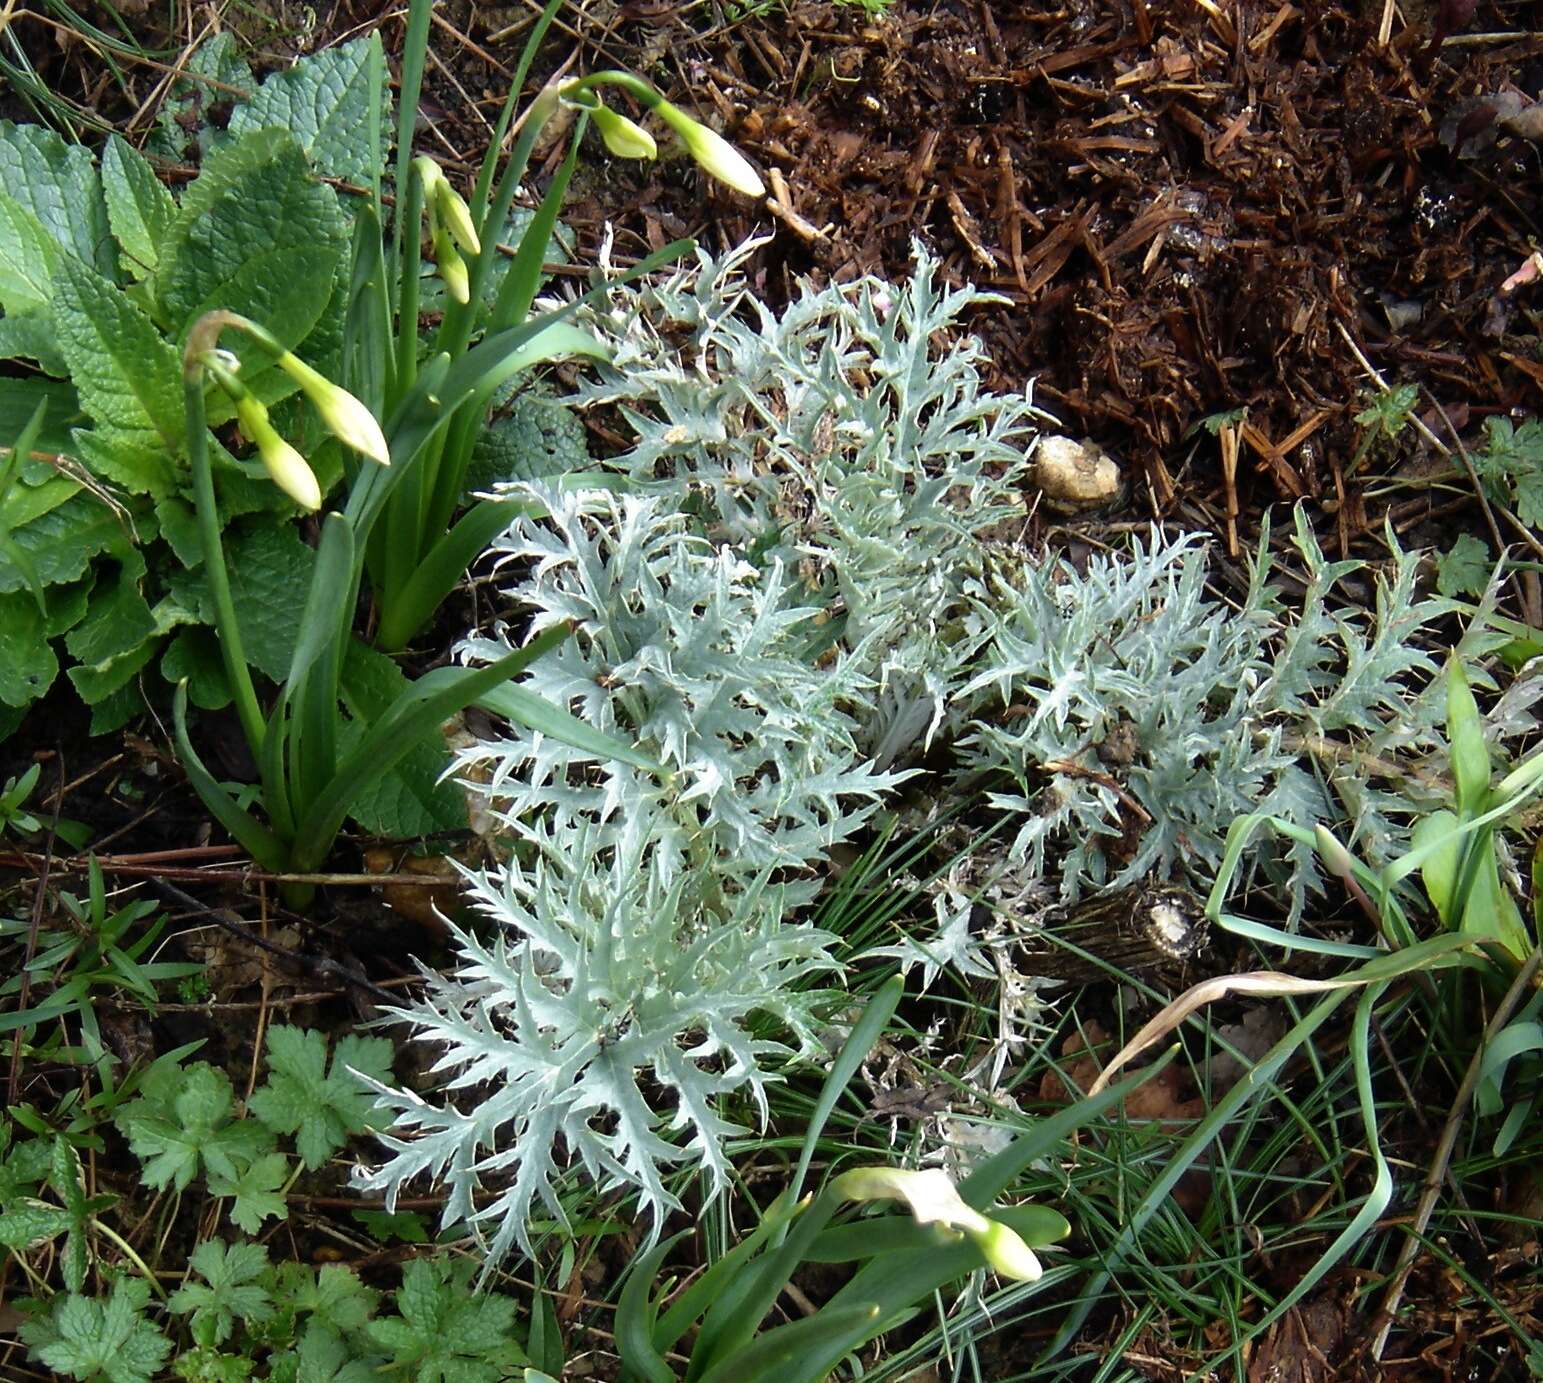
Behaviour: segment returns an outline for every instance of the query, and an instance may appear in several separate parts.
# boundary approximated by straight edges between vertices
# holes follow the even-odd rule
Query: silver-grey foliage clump
[[[547,517],[518,519],[494,547],[510,575],[508,616],[521,634],[571,620],[577,634],[526,674],[522,685],[658,759],[667,776],[599,759],[519,727],[461,752],[458,768],[492,798],[514,844],[506,862],[471,879],[489,936],[455,932],[459,966],[404,1015],[434,1052],[435,1096],[382,1091],[397,1115],[388,1161],[364,1180],[390,1197],[420,1172],[449,1182],[445,1223],[470,1222],[496,1261],[513,1243],[528,1248],[528,1217],[538,1205],[561,1221],[557,1179],[575,1161],[601,1186],[633,1188],[655,1216],[675,1203],[666,1175],[696,1169],[712,1193],[725,1183],[723,1097],[747,1093],[760,1108],[778,1061],[811,1054],[834,939],[798,923],[831,847],[851,837],[931,747],[945,777],[926,786],[935,801],[978,800],[1006,816],[1013,867],[1057,881],[1061,896],[1156,875],[1206,882],[1236,816],[1264,810],[1307,826],[1327,820],[1376,861],[1406,840],[1410,785],[1379,786],[1374,768],[1437,748],[1440,703],[1419,637],[1457,607],[1416,592],[1416,558],[1400,551],[1377,579],[1375,612],[1333,613],[1330,597],[1359,565],[1327,561],[1301,519],[1294,537],[1309,587],[1289,601],[1271,584],[1266,545],[1233,605],[1208,590],[1204,544],[1160,532],[1078,567],[1023,547],[1023,459],[1039,417],[1029,397],[985,393],[974,339],[944,345],[977,293],[940,287],[937,263],[920,250],[910,281],[807,288],[779,315],[747,293],[738,272],[753,244],[653,285],[620,287],[586,318],[613,352],[579,400],[619,406],[637,444],[610,464],[626,492],[517,486]],[[1306,850],[1254,859],[1295,918],[1318,881]],[[939,903],[939,949],[973,969],[965,899]],[[500,627],[463,648],[469,662],[497,658],[512,641]],[[1470,660],[1493,643],[1472,630],[1457,651]],[[925,959],[928,944],[905,943],[907,960]]]

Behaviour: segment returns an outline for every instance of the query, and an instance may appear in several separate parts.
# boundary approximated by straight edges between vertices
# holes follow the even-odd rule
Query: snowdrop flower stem
[[[583,99],[600,86],[613,85],[631,94],[672,129],[698,164],[713,177],[745,195],[759,197],[765,194],[765,186],[756,170],[733,144],[662,97],[649,83],[625,71],[606,70],[563,84],[558,91],[562,98],[590,109],[611,151],[620,153],[598,112]],[[616,126],[612,130],[618,137],[632,139],[636,137]],[[625,121],[636,134],[652,140],[631,121]]]

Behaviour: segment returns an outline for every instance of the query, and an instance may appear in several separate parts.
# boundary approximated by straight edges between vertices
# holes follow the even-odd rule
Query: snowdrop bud
[[[457,302],[464,305],[469,302],[469,278],[466,266],[456,250],[454,240],[445,229],[437,228],[433,238],[434,254],[440,278],[451,297]]]
[[[911,1170],[883,1167],[855,1169],[836,1178],[832,1185],[835,1193],[843,1199],[857,1201],[884,1199],[903,1201],[919,1224],[940,1223],[968,1231],[982,1232],[991,1222],[963,1201],[948,1174],[941,1169]]]
[[[270,478],[303,509],[313,512],[320,508],[322,498],[316,477],[303,457],[272,428],[265,406],[251,394],[243,394],[234,400],[234,407],[243,432],[257,447],[260,459]]]
[[[481,249],[480,238],[471,217],[470,210],[465,200],[447,181],[442,181],[437,198],[437,206],[442,221],[462,250],[471,255],[479,254]]]
[[[696,162],[711,175],[736,190],[753,197],[763,196],[766,190],[759,174],[739,150],[717,133],[689,116],[669,102],[661,100],[655,108],[660,117],[676,132]]]
[[[590,114],[609,151],[617,157],[635,160],[654,160],[657,156],[657,145],[651,134],[633,121],[601,104],[591,110]]]
[[[1029,1282],[1038,1280],[1043,1272],[1039,1259],[1015,1231],[1003,1223],[988,1220],[984,1229],[977,1230],[965,1229],[992,1269],[1001,1276]]]
[[[881,1167],[855,1169],[836,1178],[831,1187],[840,1198],[857,1201],[889,1199],[904,1201],[919,1224],[939,1223],[964,1232],[969,1236],[993,1270],[1003,1276],[1025,1281],[1036,1281],[1043,1273],[1037,1257],[1012,1227],[990,1219],[963,1201],[949,1175],[940,1169],[916,1171]]]
[[[318,413],[328,430],[347,446],[382,465],[390,465],[389,450],[382,430],[376,418],[360,400],[322,375],[289,351],[277,355],[277,365],[294,379]]]

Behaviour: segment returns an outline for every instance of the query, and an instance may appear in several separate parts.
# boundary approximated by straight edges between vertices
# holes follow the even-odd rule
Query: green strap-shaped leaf
[[[386,652],[399,652],[426,623],[465,574],[469,565],[518,515],[533,513],[535,506],[525,503],[490,500],[475,505],[429,550],[395,598],[383,611],[375,643]]]
[[[290,780],[296,817],[300,819],[333,776],[337,760],[338,692],[341,651],[349,632],[352,610],[347,601],[354,570],[355,547],[351,524],[341,513],[328,513],[318,548],[317,559],[283,698],[299,705],[298,719],[291,732]]]
[[[316,869],[329,851],[355,794],[365,785],[378,779],[404,757],[421,737],[498,684],[514,676],[572,634],[571,626],[561,625],[544,631],[524,646],[482,669],[439,668],[418,679],[369,731],[362,742],[341,763],[336,774],[298,823],[293,860],[299,873]]]
[[[604,761],[619,761],[661,778],[668,776],[669,770],[658,761],[617,736],[600,730],[524,687],[502,684],[479,695],[470,703]]]
[[[660,1266],[671,1249],[690,1234],[690,1230],[679,1233],[653,1247],[629,1268],[617,1306],[615,1324],[618,1352],[629,1375],[648,1383],[677,1383],[677,1376],[656,1347],[654,1337],[654,1305],[651,1289]]]
[[[838,1359],[859,1347],[879,1331],[882,1309],[873,1302],[834,1308],[826,1305],[813,1315],[768,1331],[703,1376],[703,1383],[818,1383],[827,1376],[830,1367],[824,1363],[812,1365],[812,1360]]]
[[[179,758],[191,784],[213,816],[252,857],[262,867],[275,872],[282,870],[286,863],[284,846],[277,837],[237,804],[206,768],[192,746],[187,729],[187,693],[185,681],[178,686],[174,701],[174,729]]]

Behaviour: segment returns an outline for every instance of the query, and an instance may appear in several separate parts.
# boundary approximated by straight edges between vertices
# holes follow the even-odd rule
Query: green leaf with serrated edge
[[[234,1119],[234,1092],[226,1074],[203,1061],[186,1065],[153,1069],[143,1082],[139,1098],[117,1111],[114,1120],[141,1161],[140,1180],[153,1189],[184,1189],[201,1168],[209,1175],[233,1176],[272,1150],[273,1136],[257,1121]]]
[[[233,136],[276,126],[289,132],[323,175],[366,184],[378,170],[378,151],[370,147],[371,92],[370,63],[372,51],[379,51],[380,39],[375,34],[304,57],[291,68],[268,76],[249,102],[235,109],[227,129]],[[380,128],[390,122],[390,96],[382,102]]]
[[[286,848],[279,838],[238,805],[234,799],[205,767],[194,749],[188,736],[186,722],[186,684],[180,684],[174,698],[174,728],[179,760],[193,787],[216,820],[243,846],[257,863],[272,871],[282,870],[288,861]]]
[[[95,706],[127,688],[156,655],[159,650],[159,640],[151,639],[118,657],[99,665],[75,665],[66,669],[66,675],[86,705]],[[111,728],[124,723],[124,717],[116,720]],[[128,702],[130,709],[136,703]]]
[[[395,1300],[399,1315],[369,1322],[367,1334],[391,1355],[394,1368],[412,1377],[464,1379],[468,1383],[505,1377],[507,1369],[527,1362],[514,1337],[515,1305],[509,1298],[472,1292],[469,1282],[476,1268],[471,1263],[418,1259],[408,1264]]]
[[[241,313],[260,323],[287,348],[298,346],[325,311],[346,242],[346,225],[334,191],[317,181],[300,147],[282,130],[262,130],[244,136],[210,156],[199,176],[184,192],[177,219],[164,240],[154,284],[163,313],[180,339],[199,316],[215,308]],[[253,375],[259,361],[254,352]]]
[[[10,487],[0,500],[5,512],[5,522],[8,530],[18,528],[51,512],[81,493],[84,487],[75,479],[51,473],[35,482],[24,481],[19,485]]]
[[[55,279],[54,312],[60,343],[82,406],[99,426],[134,434],[155,433],[172,452],[179,450],[184,428],[179,364],[175,350],[162,337],[148,316],[120,289],[78,261],[65,258]]]
[[[230,704],[232,697],[215,633],[205,629],[189,629],[181,632],[172,639],[160,664],[161,675],[171,685],[186,681],[191,702],[203,710],[218,710]]]
[[[437,726],[405,754],[401,762],[389,773],[355,793],[348,813],[364,830],[381,836],[412,837],[466,828],[467,818],[464,794],[453,782],[440,782],[449,761],[444,739]],[[340,729],[339,748],[346,755],[357,748],[370,726],[411,684],[394,660],[352,639],[346,653],[340,691],[351,720]]]
[[[116,491],[136,495],[148,495],[156,499],[173,492],[182,480],[181,468],[159,435],[150,431],[131,431],[109,427],[98,429],[77,428],[73,431],[71,452],[98,479],[106,482]]]
[[[258,85],[243,55],[243,43],[233,32],[226,30],[210,36],[196,46],[171,83],[167,99],[160,105],[155,128],[145,143],[148,155],[174,162],[187,162],[224,140],[224,131],[211,124],[211,106],[231,100],[246,100]]]
[[[90,152],[41,127],[0,121],[0,188],[30,210],[61,249],[74,258],[107,274],[112,268],[111,243],[99,177]]]
[[[4,191],[0,191],[0,305],[8,315],[38,309],[47,309],[51,301],[53,280],[64,252],[31,210]]]
[[[90,704],[91,717],[87,733],[92,737],[112,734],[121,729],[145,710],[145,702],[137,680],[131,680],[115,690],[107,692]]]
[[[1481,595],[1487,586],[1493,566],[1487,543],[1468,533],[1460,534],[1446,553],[1438,553],[1436,560],[1436,582],[1439,593],[1446,596],[1469,595]]]
[[[66,648],[77,663],[99,667],[138,649],[158,631],[156,621],[139,588],[146,574],[145,561],[137,549],[128,549],[122,556],[116,578],[107,578],[99,572],[86,617],[66,638]]]
[[[156,1327],[142,1318],[151,1290],[140,1278],[114,1280],[108,1300],[71,1294],[55,1297],[50,1315],[23,1323],[20,1335],[38,1361],[59,1375],[85,1380],[105,1379],[109,1383],[147,1383],[161,1371],[172,1345]]]
[[[49,593],[45,633],[50,638],[55,638],[66,633],[85,616],[94,582],[94,574],[84,580],[52,588]]]
[[[120,517],[96,495],[78,489],[74,495],[37,518],[12,526],[12,538],[30,557],[44,587],[78,580],[86,571],[91,559],[103,552],[119,548],[127,539]],[[0,563],[0,594],[26,587],[20,572]]]
[[[277,683],[286,676],[293,654],[298,620],[308,594],[316,553],[303,542],[295,525],[285,522],[249,520],[237,530],[226,530],[226,554],[233,600],[247,658],[253,666]],[[185,607],[196,612],[202,622],[213,625],[215,613],[203,572],[171,572],[167,585]]]
[[[430,1238],[427,1221],[422,1214],[412,1211],[387,1212],[370,1210],[354,1210],[349,1213],[367,1232],[371,1237],[383,1243],[394,1240],[411,1244],[427,1244]]]
[[[191,571],[202,565],[203,557],[196,512],[192,506],[181,494],[166,496],[155,501],[154,510],[161,533],[184,568]]]
[[[286,1182],[289,1172],[288,1159],[281,1153],[272,1153],[255,1160],[232,1175],[212,1174],[209,1178],[209,1190],[212,1195],[232,1198],[230,1217],[233,1223],[250,1234],[257,1234],[267,1219],[287,1220],[287,1206],[280,1189]]]
[[[299,1263],[287,1263],[280,1266],[274,1286],[275,1297],[285,1310],[304,1315],[343,1335],[360,1330],[374,1312],[379,1300],[379,1293],[361,1282],[354,1270],[344,1264],[329,1264],[317,1269]]]
[[[118,135],[113,133],[102,153],[101,176],[109,223],[121,249],[126,270],[135,278],[147,278],[157,266],[160,245],[176,217],[176,203],[145,158]]]
[[[248,1104],[252,1112],[276,1133],[293,1134],[302,1163],[311,1171],[319,1167],[353,1135],[366,1132],[390,1117],[374,1110],[374,1094],[352,1071],[358,1070],[382,1082],[389,1079],[393,1048],[388,1039],[347,1036],[338,1041],[329,1068],[326,1039],[318,1032],[280,1024],[269,1029],[266,1046],[269,1071],[267,1082],[253,1092]]]
[[[200,1345],[179,1354],[173,1364],[173,1373],[188,1383],[246,1383],[256,1366],[253,1360],[245,1356],[221,1351],[216,1348]]]
[[[0,702],[15,707],[25,707],[43,695],[53,683],[58,671],[58,661],[47,640],[44,617],[31,593],[24,589],[0,594]]]
[[[68,374],[68,365],[58,348],[51,310],[45,307],[36,307],[0,316],[0,359],[17,359],[33,361],[44,372],[61,378]]]
[[[270,1294],[259,1281],[268,1270],[267,1252],[261,1245],[210,1240],[198,1245],[187,1260],[192,1273],[204,1279],[201,1283],[191,1277],[167,1300],[170,1311],[190,1315],[190,1327],[196,1344],[216,1347],[230,1338],[237,1320],[259,1323],[273,1313]]]

